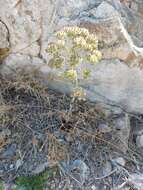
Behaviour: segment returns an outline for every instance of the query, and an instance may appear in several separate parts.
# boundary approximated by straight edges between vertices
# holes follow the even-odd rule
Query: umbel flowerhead
[[[87,79],[89,78],[92,71],[86,65],[85,67],[83,63],[95,65],[100,61],[102,57],[101,53],[98,49],[98,42],[97,38],[95,34],[90,34],[88,30],[85,28],[83,28],[75,26],[67,26],[69,27],[65,27],[58,31],[54,34],[54,40],[48,44],[47,52],[50,54],[51,58],[48,63],[49,67],[57,69],[61,69],[62,72],[61,77],[62,77],[75,83],[76,88],[76,90],[79,84],[79,76],[83,78],[83,79]],[[80,67],[80,73],[77,72],[79,72],[78,67]],[[81,94],[79,93],[73,93],[76,94]]]

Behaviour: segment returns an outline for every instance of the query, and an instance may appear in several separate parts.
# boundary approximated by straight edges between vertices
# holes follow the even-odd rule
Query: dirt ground
[[[54,177],[50,179],[46,189],[63,190],[79,190],[83,189],[88,190],[110,190],[125,189],[129,190],[137,189],[135,185],[130,182],[131,173],[142,173],[143,161],[143,155],[136,147],[132,133],[130,135],[129,145],[126,152],[124,150],[124,143],[120,142],[119,133],[114,127],[113,123],[115,119],[125,115],[124,111],[118,115],[111,113],[107,113],[100,108],[98,104],[86,101],[81,101],[75,100],[72,104],[72,98],[68,96],[41,86],[36,80],[32,79],[28,76],[24,76],[11,80],[0,78],[0,179],[5,182],[14,181],[17,176],[26,175],[26,176],[39,174],[48,167],[57,167],[58,171]],[[130,121],[134,123],[138,119],[129,115]]]

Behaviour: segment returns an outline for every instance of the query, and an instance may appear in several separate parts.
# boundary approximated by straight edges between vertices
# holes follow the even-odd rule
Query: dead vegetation
[[[70,162],[70,160],[83,160],[88,166],[90,170],[89,182],[91,183],[99,180],[102,182],[100,186],[114,187],[115,175],[117,179],[116,183],[123,183],[128,170],[122,169],[122,175],[119,175],[119,170],[116,175],[117,168],[111,165],[111,169],[106,172],[102,170],[107,167],[107,163],[112,160],[112,156],[122,156],[126,159],[128,163],[133,164],[135,169],[137,167],[135,160],[135,155],[141,159],[142,156],[138,154],[135,150],[128,150],[129,154],[124,154],[115,141],[117,141],[118,136],[113,138],[114,133],[108,132],[100,132],[98,125],[101,123],[107,123],[112,129],[112,122],[115,116],[108,116],[99,106],[86,101],[80,101],[76,100],[72,103],[70,97],[46,88],[40,85],[38,81],[27,75],[19,75],[16,79],[10,80],[1,78],[0,81],[0,138],[0,157],[1,161],[0,166],[2,173],[0,173],[1,179],[13,179],[20,175],[31,175],[40,172],[37,168],[48,161],[48,166],[53,166],[58,165],[63,173],[67,175],[72,180],[82,186],[86,179],[77,178],[72,175],[68,169],[66,170],[62,163]],[[17,148],[12,153],[7,151],[13,143]],[[72,187],[75,190],[76,186]],[[62,183],[59,180],[58,183]]]

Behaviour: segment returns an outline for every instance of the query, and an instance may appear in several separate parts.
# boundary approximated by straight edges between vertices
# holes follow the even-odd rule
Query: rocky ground
[[[57,190],[70,189],[72,190],[81,189],[89,190],[100,189],[135,189],[142,190],[143,178],[142,174],[143,170],[142,153],[143,142],[142,129],[143,121],[141,116],[129,114],[116,107],[110,107],[106,105],[100,105],[86,101],[80,101],[76,100],[72,103],[71,98],[65,95],[43,87],[28,76],[24,76],[12,81],[6,80],[1,78],[0,89],[1,89],[0,125],[0,176],[1,180],[4,181],[7,186],[15,183],[15,179],[20,176],[38,175],[49,168],[57,167],[55,174],[48,181],[47,189],[53,189]]]
[[[40,185],[46,177],[47,182],[45,189],[60,190],[132,190],[143,190],[143,72],[143,0],[137,0],[30,0],[0,0],[0,181],[0,190],[3,182],[5,190],[21,189],[38,190],[42,189]],[[49,41],[52,37],[53,33],[63,27],[63,26],[70,26],[86,27],[89,31],[97,36],[99,43],[99,49],[102,54],[102,59],[96,67],[91,67],[92,73],[88,81],[84,81],[79,78],[79,85],[86,91],[87,101],[74,101],[68,95],[72,90],[72,83],[58,79],[59,69],[51,70],[48,65],[49,56],[46,51]],[[40,182],[35,186],[29,187],[37,181]],[[28,178],[22,178],[19,176],[28,176]]]

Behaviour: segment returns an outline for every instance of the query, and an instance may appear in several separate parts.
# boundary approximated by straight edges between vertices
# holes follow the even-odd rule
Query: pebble
[[[19,159],[16,161],[16,167],[17,171],[19,168],[23,163],[23,161]]]
[[[95,185],[92,185],[91,188],[92,190],[96,190],[96,189]]]
[[[123,117],[124,118],[120,117],[118,118],[113,122],[115,122],[115,126],[117,130],[121,130],[125,128],[125,118]]]
[[[140,136],[137,136],[136,140],[136,144],[138,148],[143,148],[143,135],[138,135]]]
[[[114,161],[121,166],[125,166],[126,162],[124,158],[122,157],[118,157],[113,160]]]
[[[44,171],[49,165],[49,164],[50,163],[46,162],[44,163],[43,163],[37,166],[35,170],[34,168],[33,174],[38,174]]]
[[[17,146],[16,144],[12,144],[9,146],[8,147],[2,155],[2,157],[6,158],[9,157],[13,157],[15,155]]]
[[[10,164],[10,169],[14,168],[14,165],[12,164]]]
[[[102,170],[102,175],[105,176],[109,174],[112,170],[112,167],[111,162],[107,161]]]
[[[100,123],[98,126],[98,128],[99,132],[103,133],[107,133],[111,132],[112,128],[111,130],[111,126],[110,128],[109,125],[106,123]]]

